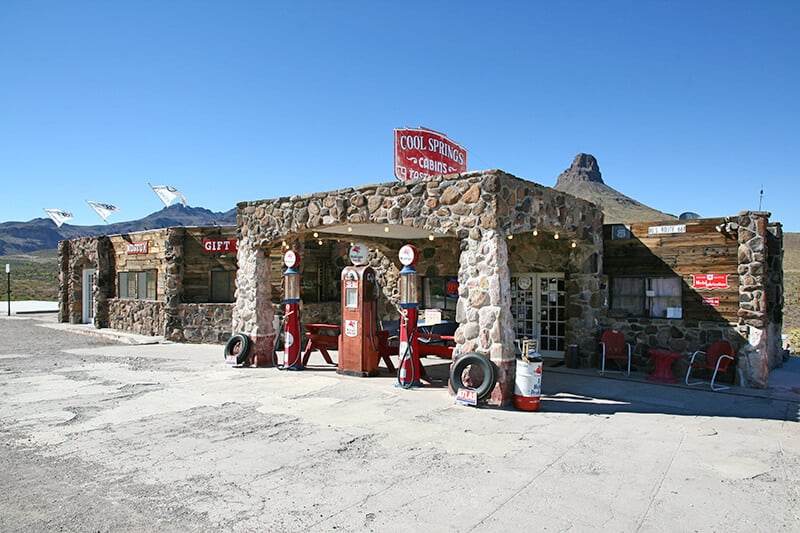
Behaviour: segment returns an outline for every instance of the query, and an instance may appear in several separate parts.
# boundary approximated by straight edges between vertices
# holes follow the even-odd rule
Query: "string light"
[[[559,233],[555,233],[554,235],[554,239],[556,240],[560,239],[560,237]]]
[[[353,230],[352,226],[348,226],[347,230],[348,232],[352,232]]]
[[[508,240],[513,240],[513,236],[514,238],[513,234],[510,234],[507,236]]]
[[[313,234],[314,239],[315,238],[318,238],[319,237],[319,233],[315,231]]]
[[[534,229],[533,232],[532,231],[534,237],[538,236],[539,232],[538,229]]]
[[[576,248],[577,247],[577,243],[576,241],[572,241],[571,246],[572,248]]]
[[[389,226],[385,226],[384,228],[384,232],[387,233],[389,232]]]
[[[318,241],[318,245],[322,246],[323,242],[321,239],[319,240]]]
[[[433,241],[434,239],[435,238],[433,233],[431,233],[430,235],[429,233],[428,239],[429,241]]]

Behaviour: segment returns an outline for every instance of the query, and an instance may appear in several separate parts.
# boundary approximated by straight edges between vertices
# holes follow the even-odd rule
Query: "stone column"
[[[743,348],[737,360],[738,371],[743,385],[755,388],[767,388],[770,368],[774,366],[771,362],[780,351],[780,331],[775,330],[767,293],[767,287],[769,276],[769,259],[768,241],[771,236],[768,231],[769,212],[741,212],[738,218],[739,227],[738,232],[739,315],[739,328],[749,344]]]
[[[59,289],[59,300],[58,323],[69,323],[69,291],[70,269],[70,241],[66,240],[61,240],[58,245],[58,255],[59,273],[58,277]]]
[[[165,270],[164,334],[166,339],[179,342],[184,341],[183,328],[180,312],[183,292],[183,280],[185,267],[184,256],[184,250],[185,228],[169,228],[166,233],[165,244],[164,266]]]
[[[97,264],[96,289],[93,296],[95,299],[95,309],[94,324],[96,328],[108,328],[110,323],[109,314],[109,308],[108,299],[114,295],[115,281],[115,256],[113,246],[108,237],[98,237],[96,242]]]
[[[232,331],[247,334],[252,341],[251,353],[257,366],[273,366],[272,356],[275,342],[276,334],[273,324],[274,314],[271,302],[271,289],[268,250],[255,246],[250,237],[244,236],[239,239],[237,259],[239,268],[236,277],[236,289],[237,293],[236,304],[233,310]]]
[[[510,405],[513,401],[515,373],[515,358],[513,321],[510,309],[510,274],[508,268],[508,249],[506,238],[494,229],[473,228],[462,242],[459,272],[459,297],[455,319],[460,324],[455,336],[454,360],[464,354],[474,352],[488,357],[498,368],[498,381],[489,403],[496,405]]]

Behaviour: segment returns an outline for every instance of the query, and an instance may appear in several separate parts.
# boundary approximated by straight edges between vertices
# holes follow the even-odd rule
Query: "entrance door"
[[[94,269],[84,269],[82,279],[82,323],[92,323],[95,315],[95,300],[93,296],[93,290],[96,280],[97,271]]]
[[[563,273],[522,273],[511,275],[511,311],[515,322],[517,339],[537,339],[539,352],[545,357],[563,357],[565,349],[564,341],[566,316],[565,309],[566,298],[564,277]]]

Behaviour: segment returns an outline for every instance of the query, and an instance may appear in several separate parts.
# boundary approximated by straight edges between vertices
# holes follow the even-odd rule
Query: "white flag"
[[[119,211],[119,208],[115,206],[110,204],[100,203],[95,202],[86,200],[86,201],[105,222],[107,217],[116,212]]]
[[[167,207],[175,198],[179,198],[184,206],[186,206],[186,202],[185,198],[177,188],[166,185],[153,185],[149,184],[152,189]]]
[[[44,209],[48,216],[53,220],[56,225],[60,228],[63,223],[73,218],[73,213],[57,209]]]

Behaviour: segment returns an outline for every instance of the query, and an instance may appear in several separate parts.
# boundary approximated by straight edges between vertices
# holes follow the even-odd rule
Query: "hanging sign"
[[[221,253],[236,252],[238,248],[238,240],[234,238],[232,239],[204,239],[202,245],[204,252],[213,253]]]
[[[131,255],[147,254],[149,251],[149,241],[140,241],[134,242],[126,243],[126,254]]]
[[[708,290],[719,289],[729,289],[728,274],[693,274],[692,277],[693,282],[691,287],[694,289],[704,289]]]
[[[702,302],[705,305],[716,307],[719,307],[721,302],[719,297],[703,297]]]
[[[394,130],[394,153],[395,175],[398,180],[403,181],[418,179],[436,175],[466,172],[467,168],[467,153],[465,149],[449,139],[444,134],[421,127],[416,129],[404,128]]]

